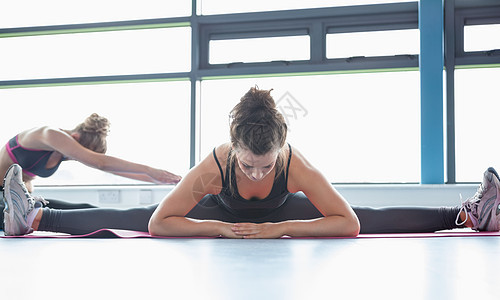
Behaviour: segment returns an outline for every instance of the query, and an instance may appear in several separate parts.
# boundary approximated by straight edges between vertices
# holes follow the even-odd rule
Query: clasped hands
[[[268,239],[275,238],[279,238],[285,235],[282,224],[278,223],[263,223],[259,224],[253,223],[235,223],[233,224],[229,224],[230,230],[226,231],[223,236],[231,238],[255,239],[260,238]]]

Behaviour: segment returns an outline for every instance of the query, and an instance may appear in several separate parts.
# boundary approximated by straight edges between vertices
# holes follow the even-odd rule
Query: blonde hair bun
[[[110,124],[107,118],[101,116],[96,113],[94,113],[85,119],[85,121],[76,126],[77,127],[71,131],[79,134],[78,142],[84,147],[96,152],[101,153],[106,153],[107,149],[107,143],[106,138],[109,132]]]
[[[110,128],[110,123],[108,119],[99,115],[96,113],[92,113],[89,117],[88,116],[82,124],[81,130],[84,132],[89,133],[94,133],[103,136],[107,136],[109,132]]]

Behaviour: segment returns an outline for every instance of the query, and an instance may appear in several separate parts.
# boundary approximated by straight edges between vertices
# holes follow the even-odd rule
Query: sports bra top
[[[270,194],[266,198],[254,200],[252,199],[248,200],[244,198],[239,194],[236,182],[234,161],[230,166],[229,162],[226,166],[226,173],[225,177],[221,166],[216,156],[214,147],[213,154],[214,158],[219,168],[223,180],[221,192],[215,196],[219,203],[226,209],[233,214],[237,216],[249,218],[255,218],[262,217],[270,213],[277,208],[284,204],[289,194],[290,194],[287,188],[289,166],[292,154],[291,146],[288,144],[290,150],[287,164],[285,170],[275,178]],[[234,188],[234,194],[229,187],[229,172],[231,172],[232,184]],[[231,149],[228,154],[228,158],[230,157]]]
[[[33,176],[48,177],[54,174],[58,168],[62,161],[62,160],[56,165],[51,168],[46,168],[47,162],[51,155],[55,151],[51,151],[32,149],[26,148],[20,145],[18,141],[18,135],[10,139],[6,145],[7,152],[14,163],[19,164],[27,175]]]

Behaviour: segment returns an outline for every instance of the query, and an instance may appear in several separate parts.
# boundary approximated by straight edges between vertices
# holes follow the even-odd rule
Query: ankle
[[[465,220],[467,221],[462,225],[469,228],[473,227],[473,224],[471,219],[469,215],[468,217],[467,214],[465,211],[462,211],[460,214],[460,218],[462,221]]]
[[[43,214],[43,209],[39,209],[35,217],[31,226],[35,232],[36,231],[37,231],[39,227],[40,222]]]

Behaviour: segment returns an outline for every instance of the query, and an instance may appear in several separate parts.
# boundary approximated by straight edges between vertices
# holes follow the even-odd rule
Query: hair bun
[[[94,133],[105,136],[109,133],[110,123],[108,119],[104,117],[100,116],[96,113],[92,113],[89,117],[88,116],[84,122],[83,121],[82,131],[90,133]]]
[[[276,108],[276,105],[273,99],[270,95],[272,89],[268,90],[261,90],[257,87],[252,87],[248,92],[245,98],[247,99],[251,99],[253,101],[247,101],[247,105],[248,105],[254,109],[263,109],[263,108],[272,110]]]

